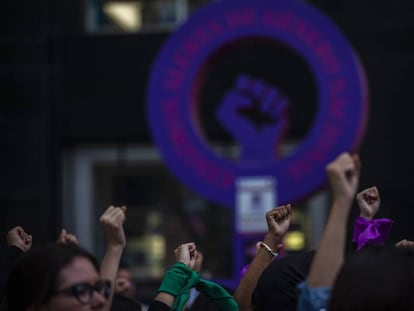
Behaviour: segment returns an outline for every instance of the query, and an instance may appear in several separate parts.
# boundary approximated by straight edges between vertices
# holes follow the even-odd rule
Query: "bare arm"
[[[309,287],[331,287],[342,264],[344,259],[346,232],[347,221],[354,197],[358,186],[360,169],[360,162],[358,156],[347,153],[343,153],[337,157],[334,161],[328,164],[326,168],[333,197],[333,201],[327,223],[315,256],[313,260],[308,278],[308,283]]]
[[[126,207],[117,207],[111,206],[105,210],[105,211],[100,218],[100,222],[104,232],[106,240],[106,250],[101,264],[100,271],[101,279],[110,280],[112,285],[110,298],[108,300],[106,310],[110,310],[114,291],[114,286],[118,269],[123,251],[126,245],[126,237],[123,228],[123,224],[125,220]]]
[[[240,282],[234,294],[234,298],[237,302],[241,311],[245,311],[252,310],[251,296],[257,284],[257,282],[260,276],[273,259],[273,255],[267,250],[265,248],[259,247],[256,254],[251,263],[246,273]],[[273,209],[266,213],[266,219],[268,226],[268,232],[265,236],[263,242],[274,250],[276,250],[278,245],[289,228],[291,217],[291,206],[288,204]]]
[[[193,269],[195,265],[198,255],[197,251],[196,246],[193,242],[182,244],[175,249],[175,256],[177,262],[181,262],[186,265],[189,269]],[[153,300],[163,303],[171,308],[174,303],[176,297],[171,294],[166,292],[160,291]]]
[[[6,238],[6,242],[8,246],[0,255],[0,302],[6,294],[7,282],[11,268],[16,259],[23,253],[29,251],[32,245],[32,236],[24,231],[24,230],[21,226],[17,226],[8,231]]]

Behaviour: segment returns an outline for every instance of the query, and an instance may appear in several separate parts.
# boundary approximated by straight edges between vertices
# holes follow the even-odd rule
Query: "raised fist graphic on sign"
[[[278,89],[258,79],[243,74],[238,76],[235,82],[234,88],[226,93],[221,102],[217,111],[217,118],[222,125],[237,142],[241,148],[240,160],[273,160],[277,159],[277,148],[282,137],[287,124],[288,101]]]

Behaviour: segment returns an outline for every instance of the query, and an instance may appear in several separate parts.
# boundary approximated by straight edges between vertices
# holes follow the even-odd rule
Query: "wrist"
[[[114,248],[125,248],[126,246],[126,239],[121,237],[117,238],[119,237],[109,238],[110,237],[106,238],[106,244],[109,249],[109,247]]]
[[[262,241],[259,241],[257,245],[258,245],[259,249],[263,249],[265,251],[273,258],[278,256],[279,254],[276,248],[273,248],[271,247],[266,243]]]
[[[187,268],[191,269],[190,266],[189,262],[185,260],[179,260],[176,262],[184,264]]]
[[[277,249],[276,248],[281,241],[283,237],[283,235],[279,235],[268,233],[264,236],[263,241],[263,242],[267,244],[267,245],[273,249]]]
[[[14,244],[9,244],[8,247],[14,254],[19,255],[25,252],[26,251],[22,248]]]
[[[179,261],[175,263],[172,267],[165,272],[163,279],[160,286],[157,291],[158,293],[162,292],[167,293],[175,297],[180,293],[185,286],[191,277],[195,275],[185,264]]]
[[[348,196],[344,195],[335,195],[334,193],[333,200],[334,203],[350,205],[353,203],[353,197]]]
[[[371,215],[363,213],[362,211],[360,214],[360,217],[364,218],[368,220],[372,220],[374,217],[374,215],[371,216]]]
[[[125,245],[119,244],[112,244],[108,243],[106,247],[106,251],[108,252],[115,253],[122,253],[125,247]]]
[[[7,245],[10,246],[16,247],[18,248],[24,252],[25,252],[26,247],[24,245],[17,243],[11,243]]]

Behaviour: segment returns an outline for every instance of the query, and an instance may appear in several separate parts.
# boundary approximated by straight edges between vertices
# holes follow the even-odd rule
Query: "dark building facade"
[[[5,0],[0,11],[0,170],[1,174],[0,201],[2,213],[0,220],[1,236],[5,237],[6,232],[15,225],[21,225],[33,234],[35,243],[53,240],[64,223],[63,169],[62,156],[64,151],[79,144],[152,145],[145,112],[146,88],[152,62],[170,31],[127,33],[90,33],[85,30],[85,2],[76,0],[50,1],[15,1]],[[414,138],[412,115],[414,74],[414,3],[409,0],[393,1],[317,0],[309,2],[332,18],[343,31],[359,55],[366,71],[369,87],[369,119],[366,134],[359,150],[363,164],[361,187],[377,185],[381,193],[382,207],[379,216],[392,218],[395,222],[389,241],[397,241],[404,238],[414,239],[411,223],[414,215],[414,204],[409,195],[413,190],[412,173],[414,152],[410,145]],[[221,130],[213,123],[206,121],[205,125],[213,140],[225,139]],[[299,135],[306,126],[305,120],[296,126]]]

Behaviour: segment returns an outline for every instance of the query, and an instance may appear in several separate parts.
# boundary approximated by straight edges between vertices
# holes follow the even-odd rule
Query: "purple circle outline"
[[[235,194],[234,181],[239,176],[274,176],[277,181],[278,202],[293,203],[313,193],[326,183],[325,165],[341,152],[355,150],[361,141],[366,127],[368,104],[363,68],[351,46],[335,25],[326,17],[309,5],[296,1],[257,0],[253,1],[226,0],[207,5],[192,15],[188,21],[169,37],[155,60],[149,82],[147,105],[148,120],[153,138],[169,168],[188,187],[210,200],[233,207]],[[266,162],[234,163],[217,156],[201,134],[195,113],[197,104],[196,84],[202,82],[202,66],[224,45],[244,38],[256,36],[281,41],[294,50],[306,61],[316,81],[318,96],[318,108],[312,128],[293,154],[278,161]]]

